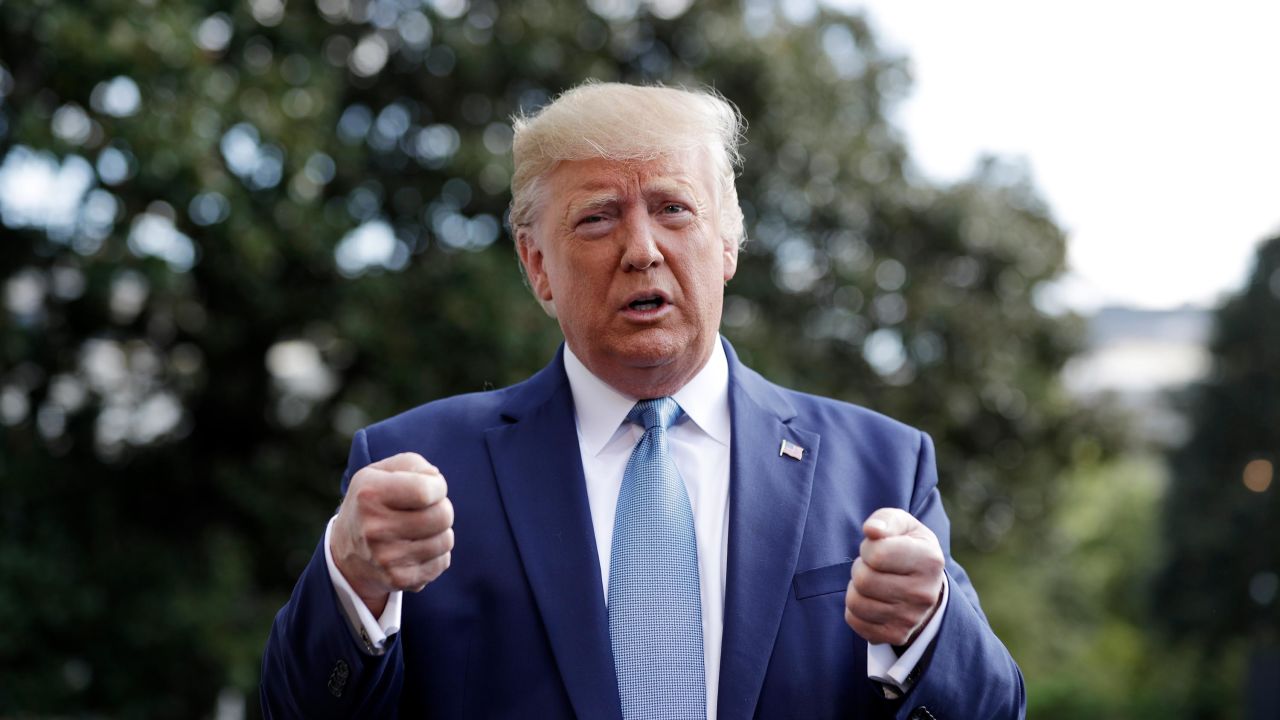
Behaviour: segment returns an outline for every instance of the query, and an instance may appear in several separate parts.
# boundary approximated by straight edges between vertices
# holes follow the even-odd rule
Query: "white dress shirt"
[[[666,433],[673,460],[686,487],[694,517],[700,584],[708,718],[716,718],[728,550],[730,431],[727,359],[718,341],[709,360],[697,375],[672,396],[685,412]],[[601,569],[604,598],[608,597],[607,589],[616,506],[628,460],[644,431],[640,425],[625,421],[638,399],[622,395],[590,372],[566,345],[564,359],[575,408],[579,445]]]
[[[694,517],[699,565],[708,719],[716,718],[728,553],[729,481],[731,430],[728,390],[728,363],[722,346],[718,341],[707,363],[692,380],[672,396],[685,413],[667,433],[674,462],[687,488]],[[629,457],[644,429],[625,420],[637,400],[623,395],[590,372],[565,345],[564,364],[574,402],[578,441],[599,559],[603,596],[606,600],[616,503]],[[382,615],[376,620],[333,563],[329,546],[332,519],[324,540],[329,573],[354,635],[370,654],[382,654],[387,638],[399,630],[403,592],[392,593]],[[900,656],[888,645],[868,645],[868,677],[906,691],[908,676],[937,632],[948,601],[946,581],[939,609],[912,645]]]

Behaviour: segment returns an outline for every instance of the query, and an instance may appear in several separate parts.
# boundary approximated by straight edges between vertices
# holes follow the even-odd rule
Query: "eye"
[[[669,203],[663,206],[662,211],[663,214],[672,215],[679,214],[687,211],[687,209],[684,205],[677,203]]]
[[[589,215],[579,220],[579,225],[593,224],[601,222],[605,220],[605,216],[598,214],[592,214],[594,215]]]

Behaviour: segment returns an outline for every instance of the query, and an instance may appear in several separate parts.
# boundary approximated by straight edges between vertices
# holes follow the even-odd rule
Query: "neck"
[[[620,393],[635,400],[672,396],[692,380],[706,366],[713,348],[709,345],[695,355],[682,355],[668,362],[649,366],[634,366],[623,363],[604,362],[571,348],[574,354],[591,373]]]

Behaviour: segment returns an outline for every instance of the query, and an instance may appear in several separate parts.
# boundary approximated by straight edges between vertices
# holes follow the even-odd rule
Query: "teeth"
[[[662,304],[662,300],[659,298],[651,298],[653,299],[640,300],[632,302],[630,305],[633,309],[642,310],[648,310],[656,308]]]

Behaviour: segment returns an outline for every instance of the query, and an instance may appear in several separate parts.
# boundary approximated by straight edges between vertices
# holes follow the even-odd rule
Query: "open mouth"
[[[637,299],[629,303],[628,308],[639,311],[648,311],[655,310],[663,306],[666,302],[661,296],[652,296]]]

